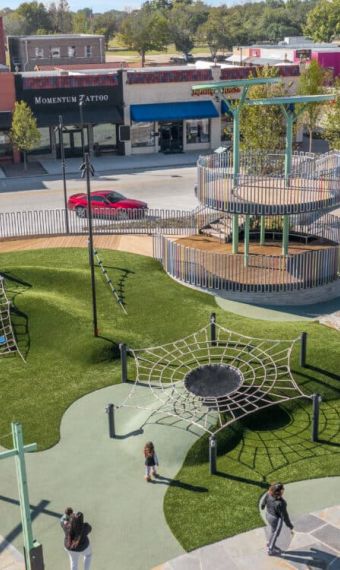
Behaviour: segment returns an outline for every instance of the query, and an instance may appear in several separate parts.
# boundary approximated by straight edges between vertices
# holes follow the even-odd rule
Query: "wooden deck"
[[[17,239],[0,241],[0,252],[7,252],[37,249],[56,248],[72,248],[87,247],[87,236],[63,236],[61,237],[45,237],[22,239]],[[153,253],[151,236],[120,235],[94,236],[94,247],[102,249],[109,249],[143,255],[152,257]]]

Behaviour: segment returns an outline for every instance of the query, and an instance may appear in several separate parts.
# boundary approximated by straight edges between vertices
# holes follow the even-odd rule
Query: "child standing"
[[[159,465],[157,456],[155,450],[153,442],[147,442],[144,447],[145,467],[145,480],[149,482],[151,481],[151,473],[155,477],[157,477],[157,469],[156,469]]]

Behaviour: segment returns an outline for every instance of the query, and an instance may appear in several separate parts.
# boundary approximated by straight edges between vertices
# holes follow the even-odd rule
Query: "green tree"
[[[68,0],[58,0],[58,3],[52,2],[49,7],[49,13],[52,24],[53,32],[56,33],[68,33],[72,31],[72,15],[69,7]]]
[[[209,14],[209,10],[206,5],[201,2],[197,2],[194,4],[189,4],[181,2],[176,2],[168,14],[168,20],[170,41],[174,43],[177,50],[183,52],[185,57],[188,55],[194,46],[196,37],[197,30],[207,19]]]
[[[106,49],[108,48],[109,43],[118,31],[120,22],[122,18],[116,13],[112,12],[107,12],[103,14],[96,15],[93,22],[93,32],[99,34],[104,35],[105,39]]]
[[[197,36],[201,41],[203,40],[209,47],[212,57],[215,57],[218,51],[231,48],[234,42],[231,33],[225,7],[220,7],[216,8],[212,8],[209,13],[208,19],[197,29]]]
[[[4,29],[7,36],[14,35],[14,36],[24,34],[25,32],[26,23],[24,17],[19,15],[16,11],[12,11],[4,15]]]
[[[52,29],[51,21],[48,13],[43,3],[34,1],[32,2],[26,2],[21,4],[16,11],[16,14],[25,21],[24,27],[21,32],[21,34],[26,34],[28,35],[35,34],[38,29],[42,29],[50,32]]]
[[[312,60],[310,64],[304,70],[300,77],[298,88],[298,95],[320,95],[325,93],[325,83],[328,78],[329,80],[329,73],[322,67],[319,64],[316,60]],[[309,152],[312,152],[313,133],[318,123],[323,106],[323,104],[317,103],[309,103],[300,116],[299,121],[300,125],[302,125],[307,129],[309,136]]]
[[[242,137],[241,148],[245,150],[251,149],[256,150],[268,150],[272,151],[284,148],[285,127],[283,114],[280,108],[276,105],[254,106],[249,106],[245,105],[241,114],[240,132]],[[251,87],[248,94],[248,99],[253,99],[266,98],[284,95],[284,87],[282,82],[277,84],[259,85]],[[277,76],[278,71],[277,68],[267,66],[262,69],[257,69],[255,73],[255,77],[260,77],[267,78]],[[251,73],[250,77],[254,77]]]
[[[304,28],[304,33],[312,37],[315,41],[328,42],[340,35],[340,0],[320,0],[313,10],[309,12],[306,24]]]
[[[23,152],[24,156],[24,167],[27,171],[27,152],[33,149],[40,141],[41,135],[37,127],[36,119],[27,103],[23,101],[15,103],[10,132],[10,138],[14,147]]]
[[[141,57],[141,64],[143,68],[145,64],[145,56],[148,51],[155,50],[166,50],[168,42],[168,27],[166,18],[161,12],[153,11],[148,6],[144,6],[139,10],[133,12],[122,21],[117,39],[120,44],[137,51]]]
[[[93,14],[92,9],[86,8],[77,11],[77,12],[72,14],[72,31],[75,33],[93,33]]]
[[[329,144],[331,149],[340,151],[340,79],[338,79],[335,86],[336,98],[335,102],[333,104],[327,105],[326,110],[324,124],[324,130],[323,137],[327,140]]]

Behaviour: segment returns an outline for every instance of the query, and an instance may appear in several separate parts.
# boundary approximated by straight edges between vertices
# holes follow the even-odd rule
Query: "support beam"
[[[319,407],[321,400],[321,396],[318,394],[313,394],[312,398],[313,400],[313,407],[312,428],[312,442],[317,442],[318,440],[319,424]]]
[[[293,149],[292,151],[293,139],[293,127],[295,119],[294,105],[288,105],[290,106],[286,109],[283,107],[286,120],[286,135],[285,158],[285,179],[287,187],[290,183],[289,178],[291,173],[292,165],[292,155]]]
[[[264,245],[265,243],[265,217],[263,214],[260,218],[260,245]]]
[[[212,346],[216,346],[216,313],[211,313],[210,320],[210,330],[211,344]]]
[[[300,355],[300,366],[302,367],[306,367],[307,346],[307,333],[302,331],[301,336]]]
[[[109,437],[111,438],[115,438],[115,430],[114,411],[114,404],[110,403],[106,406],[105,410],[108,415],[108,419]]]
[[[233,255],[238,253],[239,235],[239,218],[238,214],[233,214],[232,217],[232,251]]]
[[[289,247],[289,216],[284,214],[283,218],[282,239],[282,253],[283,257],[288,255]]]
[[[249,249],[249,240],[250,220],[250,216],[246,214],[245,218],[244,229],[244,267],[248,267]]]
[[[233,183],[235,187],[238,181],[239,169],[240,160],[239,156],[240,136],[240,116],[239,109],[233,111]]]
[[[209,439],[209,461],[210,473],[211,475],[216,474],[217,470],[217,444],[216,439],[214,436],[210,436]]]

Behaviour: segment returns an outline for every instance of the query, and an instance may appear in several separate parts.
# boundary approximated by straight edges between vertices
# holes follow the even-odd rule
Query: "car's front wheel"
[[[87,216],[87,212],[86,208],[82,207],[83,206],[79,206],[75,208],[76,215],[80,218],[86,218]]]

